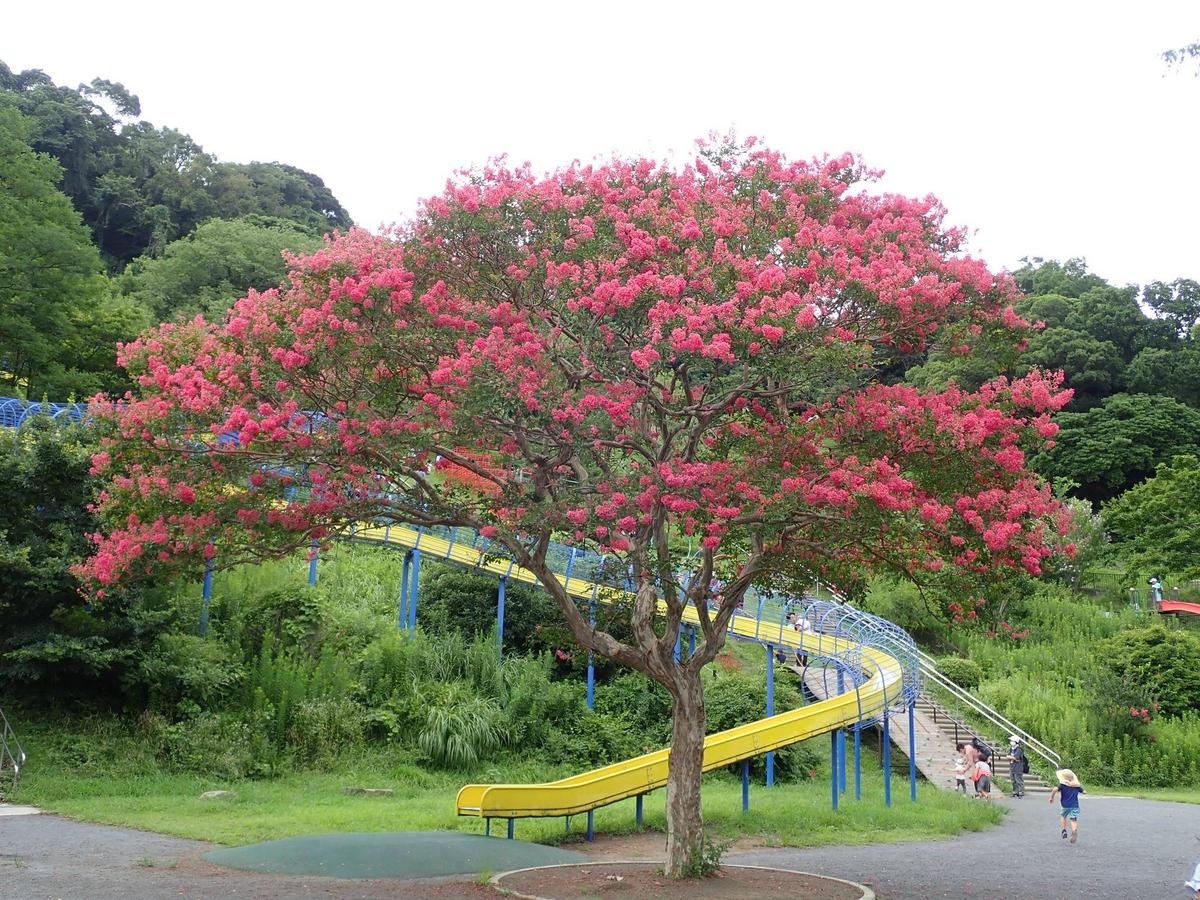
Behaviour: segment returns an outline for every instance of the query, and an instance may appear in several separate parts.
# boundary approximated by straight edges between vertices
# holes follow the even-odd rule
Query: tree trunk
[[[703,823],[701,803],[701,779],[703,768],[703,745],[705,733],[705,710],[702,684],[699,673],[680,668],[676,673],[673,695],[673,733],[669,759],[669,770],[667,790],[667,852],[665,875],[672,878],[682,878],[696,871],[702,860],[703,846]]]

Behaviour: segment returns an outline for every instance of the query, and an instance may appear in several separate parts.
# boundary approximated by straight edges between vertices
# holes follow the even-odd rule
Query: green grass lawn
[[[1170,788],[1138,788],[1118,787],[1114,788],[1104,787],[1089,788],[1089,793],[1096,795],[1128,796],[1143,799],[1187,803],[1200,804],[1200,788],[1194,787]]]
[[[459,787],[471,781],[543,781],[569,774],[518,761],[463,774],[432,772],[407,762],[395,762],[384,751],[375,751],[325,772],[297,772],[270,779],[228,782],[168,773],[137,764],[128,774],[120,774],[120,760],[79,765],[38,754],[36,745],[15,800],[75,818],[236,845],[303,834],[356,831],[455,830],[482,833],[483,821],[454,815],[454,798]],[[906,781],[894,779],[892,808],[884,807],[882,776],[871,756],[864,754],[863,801],[854,801],[852,783],[836,814],[831,809],[828,775],[768,789],[760,783],[752,784],[750,814],[742,814],[740,779],[726,772],[707,775],[703,793],[706,821],[722,839],[752,838],[766,845],[795,846],[906,840],[954,835],[964,830],[980,830],[1001,821],[1003,810],[921,785],[918,804],[909,801]],[[553,843],[581,838],[587,817],[576,816],[567,834],[562,818],[517,820],[518,838]],[[595,826],[600,833],[627,833],[635,830],[633,799],[596,811]],[[645,798],[645,823],[649,829],[664,830],[664,790]],[[365,797],[344,795],[343,786],[392,787],[392,797]],[[199,800],[200,793],[214,788],[236,791],[236,799]]]

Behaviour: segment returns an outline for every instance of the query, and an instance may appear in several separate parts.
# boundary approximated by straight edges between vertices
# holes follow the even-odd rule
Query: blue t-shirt
[[[1082,787],[1074,787],[1059,783],[1058,788],[1060,795],[1061,805],[1063,809],[1079,808],[1079,795],[1085,791]]]

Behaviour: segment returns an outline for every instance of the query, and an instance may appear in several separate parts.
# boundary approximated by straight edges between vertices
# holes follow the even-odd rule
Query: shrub
[[[705,702],[708,734],[722,731],[763,718],[766,714],[766,692],[761,676],[739,673],[727,673],[705,683]],[[780,713],[801,706],[800,690],[791,682],[777,678],[775,686],[775,712]]]
[[[1097,644],[1094,651],[1101,668],[1141,686],[1160,703],[1164,715],[1176,715],[1189,711],[1200,711],[1200,639],[1182,630],[1169,630],[1158,624],[1152,627],[1130,630]]]
[[[320,764],[328,762],[357,745],[363,737],[366,725],[364,710],[360,705],[347,698],[326,696],[304,700],[297,704],[293,711],[288,735],[289,745],[299,763]]]
[[[417,620],[424,631],[440,634],[456,632],[467,641],[493,633],[497,622],[498,582],[494,576],[478,575],[447,566],[431,566],[422,570]],[[538,637],[538,626],[548,622],[556,622],[561,617],[557,605],[549,595],[532,587],[510,580],[506,588],[504,647],[507,652],[519,654],[544,649]]]
[[[322,617],[318,594],[306,585],[296,585],[272,591],[244,601],[240,619],[234,626],[240,637],[244,651],[254,653],[267,642],[281,649],[297,648],[309,653],[321,647]]]
[[[937,660],[937,669],[942,675],[966,689],[971,690],[977,689],[982,682],[984,674],[982,667],[974,660],[958,657],[945,657]]]
[[[144,733],[164,764],[175,770],[224,779],[265,776],[274,773],[278,763],[278,751],[267,738],[260,719],[239,717],[235,715],[196,711],[194,715],[173,723],[160,717],[152,716],[143,721]]]
[[[570,723],[551,729],[543,748],[547,761],[582,768],[604,765],[632,757],[657,747],[647,746],[635,723],[624,716],[592,712],[577,716]]]
[[[423,728],[418,736],[418,747],[436,766],[454,769],[468,768],[486,758],[503,744],[507,736],[502,711],[493,700],[472,695],[466,685],[454,684],[447,687],[429,708]]]
[[[877,578],[872,580],[863,603],[865,609],[898,625],[916,637],[928,643],[942,643],[948,630],[947,618],[936,601],[928,598],[912,583],[897,579]]]
[[[1117,672],[1104,666],[1087,676],[1083,682],[1089,698],[1089,710],[1092,714],[1096,728],[1099,733],[1119,736],[1136,734],[1140,727],[1157,717],[1160,707],[1147,684],[1125,672]]]
[[[582,686],[577,683],[552,681],[550,676],[552,667],[548,654],[536,657],[509,657],[504,664],[505,693],[504,710],[508,725],[508,732],[514,745],[526,748],[542,747],[552,739],[559,729],[569,729],[580,716],[587,715]]]
[[[637,724],[647,743],[653,746],[664,746],[670,741],[672,704],[670,696],[664,688],[638,672],[627,671],[618,675],[609,682],[596,688],[594,707],[597,712],[617,716],[625,716]]]
[[[167,633],[159,635],[150,649],[140,661],[137,678],[148,691],[151,707],[163,710],[175,707],[181,703],[207,707],[228,697],[244,675],[240,664],[222,643],[187,634]]]

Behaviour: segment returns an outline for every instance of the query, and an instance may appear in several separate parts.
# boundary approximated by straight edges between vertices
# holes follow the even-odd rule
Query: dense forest
[[[120,391],[127,385],[115,366],[115,346],[156,322],[203,314],[219,316],[231,301],[250,288],[266,289],[278,283],[286,269],[281,250],[311,251],[326,232],[353,224],[347,212],[318,176],[281,162],[224,163],[183,132],[140,120],[140,99],[121,84],[101,78],[75,88],[59,85],[39,69],[15,73],[0,61],[0,353],[0,379],[4,393],[37,399],[87,396],[99,390]]]

